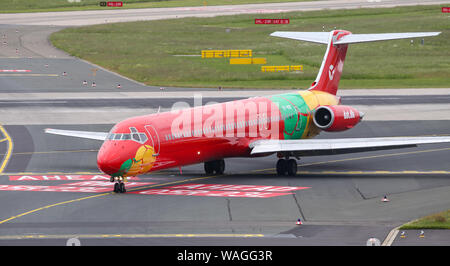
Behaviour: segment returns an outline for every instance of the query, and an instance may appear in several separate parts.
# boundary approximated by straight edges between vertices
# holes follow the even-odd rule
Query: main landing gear
[[[209,175],[214,174],[220,175],[224,173],[225,167],[225,163],[223,159],[219,160],[218,160],[206,162],[204,164],[205,173]]]
[[[292,176],[296,176],[297,170],[297,163],[295,159],[289,159],[288,157],[285,159],[279,159],[277,162],[276,167],[277,175],[282,176],[287,176],[285,175]]]
[[[114,187],[113,193],[124,193],[126,192],[125,183],[123,182],[126,182],[126,178],[122,177],[111,177],[110,180],[110,182],[115,182]]]

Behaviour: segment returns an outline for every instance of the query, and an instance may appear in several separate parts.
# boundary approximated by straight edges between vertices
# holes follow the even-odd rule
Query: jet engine
[[[332,106],[320,106],[314,110],[313,117],[314,124],[319,128],[325,131],[343,131],[352,128],[362,120],[364,113],[358,111],[352,107],[348,106],[340,105],[334,105]]]

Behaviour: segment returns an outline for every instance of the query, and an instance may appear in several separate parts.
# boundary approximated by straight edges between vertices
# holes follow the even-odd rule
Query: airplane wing
[[[450,136],[436,136],[432,137],[392,137],[370,138],[352,138],[330,139],[311,139],[289,140],[260,140],[250,143],[251,154],[255,154],[279,152],[290,152],[294,155],[299,156],[329,155],[360,152],[368,151],[392,149],[414,147],[420,144],[426,144],[450,142]]]
[[[65,130],[53,129],[47,128],[46,130],[45,128],[45,133],[60,135],[67,136],[83,138],[98,140],[100,140],[104,141],[106,138],[108,134],[107,132],[99,132],[79,131],[75,131]]]

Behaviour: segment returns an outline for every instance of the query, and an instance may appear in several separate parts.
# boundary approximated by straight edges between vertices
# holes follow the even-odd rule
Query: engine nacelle
[[[343,131],[352,128],[362,120],[364,114],[349,106],[339,105],[334,105],[332,106],[321,106],[315,109],[313,116],[313,120],[315,125],[319,128],[325,131]]]

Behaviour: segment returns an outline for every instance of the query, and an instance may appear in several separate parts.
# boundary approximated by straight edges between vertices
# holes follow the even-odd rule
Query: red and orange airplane
[[[394,137],[372,138],[312,139],[322,131],[343,131],[354,127],[362,118],[364,114],[349,106],[340,105],[340,97],[336,96],[348,45],[354,43],[433,36],[441,32],[369,34],[356,34],[343,30],[335,30],[330,32],[273,32],[271,36],[286,38],[324,44],[328,45],[322,64],[316,79],[308,90],[263,97],[256,97],[247,99],[183,109],[129,118],[116,124],[109,133],[101,132],[72,131],[53,129],[45,129],[46,133],[94,139],[104,141],[98,153],[97,162],[99,169],[110,176],[112,182],[116,181],[113,191],[124,193],[126,177],[144,174],[153,171],[193,164],[203,163],[206,174],[223,174],[225,169],[224,158],[265,156],[277,153],[278,159],[276,166],[278,175],[296,175],[297,165],[295,158],[302,156],[338,154],[398,148],[413,147],[418,144],[450,142],[450,137]]]

